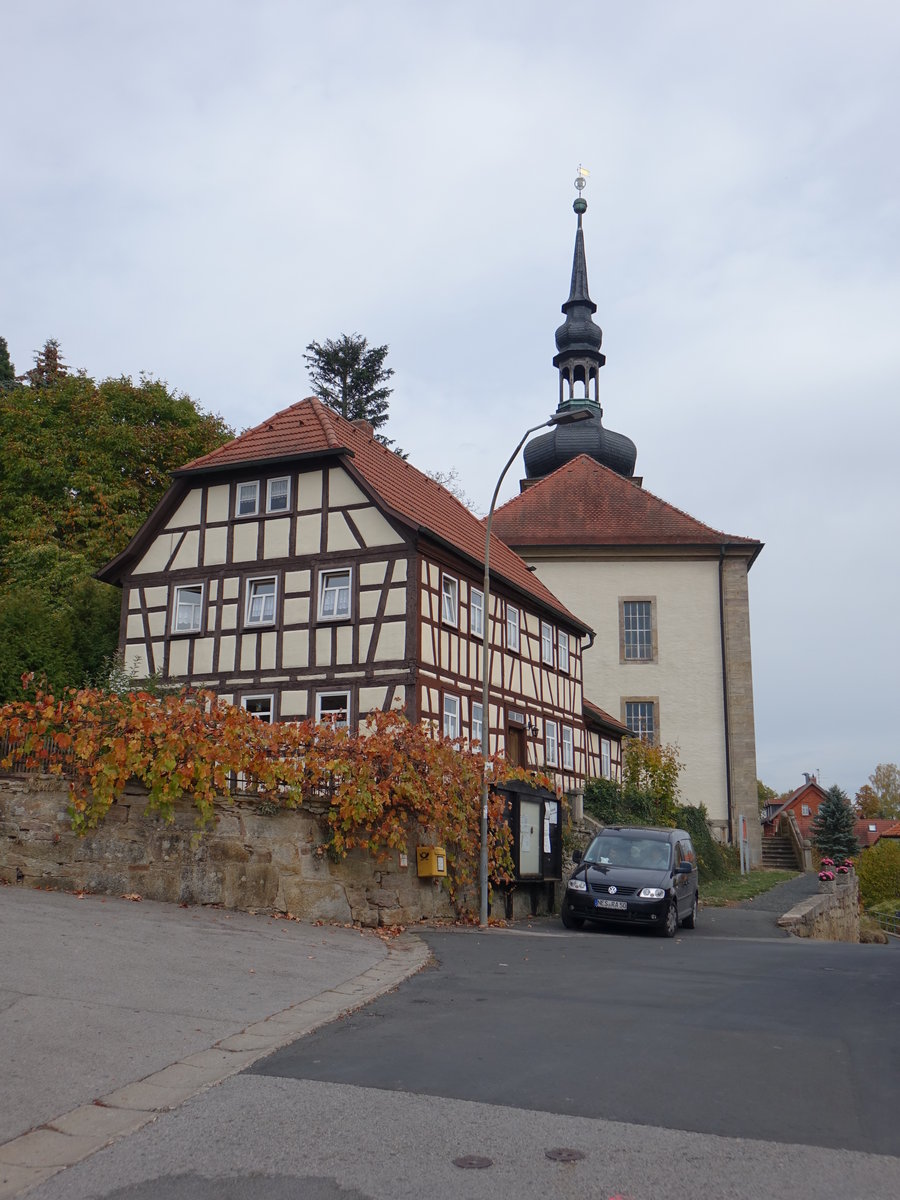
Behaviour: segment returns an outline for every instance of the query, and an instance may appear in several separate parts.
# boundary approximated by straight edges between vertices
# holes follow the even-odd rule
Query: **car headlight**
[[[568,889],[573,891],[586,892],[587,890],[587,885],[585,881],[580,879],[570,879],[567,885]]]
[[[639,893],[639,898],[650,899],[663,899],[666,893],[663,889],[655,887],[648,887],[642,889]]]

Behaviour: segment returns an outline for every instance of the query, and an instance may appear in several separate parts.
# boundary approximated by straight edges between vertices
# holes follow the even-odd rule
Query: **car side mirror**
[[[676,867],[676,873],[681,874],[690,874],[693,868],[691,863],[687,861],[683,861]]]
[[[581,862],[583,857],[583,852],[579,849],[575,849],[572,854],[572,861],[577,864]]]

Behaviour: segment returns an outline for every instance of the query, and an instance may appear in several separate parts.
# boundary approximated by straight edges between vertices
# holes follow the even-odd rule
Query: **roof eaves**
[[[337,445],[336,446],[308,451],[246,459],[233,459],[223,462],[208,464],[202,462],[177,469],[171,472],[172,477],[223,474],[232,472],[237,469],[251,469],[276,464],[307,461],[322,458],[332,458],[346,456],[352,458],[355,453],[348,447]]]

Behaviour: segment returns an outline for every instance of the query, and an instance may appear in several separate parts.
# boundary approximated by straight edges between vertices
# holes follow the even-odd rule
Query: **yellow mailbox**
[[[417,873],[419,877],[443,877],[447,875],[446,854],[444,847],[428,846],[419,846],[417,850]]]

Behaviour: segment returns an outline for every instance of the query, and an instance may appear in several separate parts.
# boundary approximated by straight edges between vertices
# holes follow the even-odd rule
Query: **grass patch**
[[[739,871],[730,871],[722,877],[707,879],[701,875],[700,884],[700,894],[701,902],[704,906],[721,907],[744,900],[755,898],[781,883],[785,882],[796,877],[801,872],[789,870],[756,869],[743,876]]]

